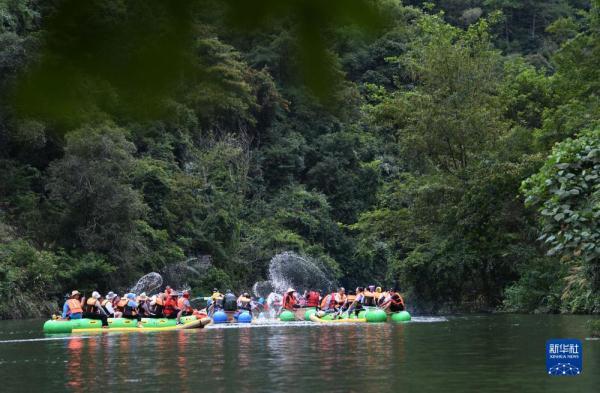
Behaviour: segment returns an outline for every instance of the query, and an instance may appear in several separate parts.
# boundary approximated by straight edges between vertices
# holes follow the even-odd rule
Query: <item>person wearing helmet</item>
[[[87,299],[83,307],[83,318],[85,318],[97,320],[101,320],[103,328],[108,328],[108,320],[107,322],[108,314],[102,306],[102,296],[96,291],[94,291],[91,297]]]
[[[68,298],[65,302],[63,306],[62,319],[82,319],[83,310],[80,299],[81,299],[81,294],[77,290],[73,290]]]

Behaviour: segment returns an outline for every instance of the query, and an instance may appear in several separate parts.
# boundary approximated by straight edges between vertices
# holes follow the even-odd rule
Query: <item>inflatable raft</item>
[[[322,317],[322,318],[318,317],[316,314],[312,314],[309,318],[311,322],[322,323],[363,323],[367,322],[367,320],[363,318],[352,318],[334,319]]]
[[[118,331],[119,332],[135,331],[139,332],[190,329],[202,328],[211,322],[211,319],[207,317],[201,318],[194,316],[181,317],[182,325],[177,325],[175,319],[153,318],[142,318],[142,327],[137,327],[137,321],[124,318],[108,318],[109,328],[102,328],[100,320],[83,319],[75,320],[49,320],[44,323],[43,329],[44,333],[54,334],[75,333],[112,332]]]

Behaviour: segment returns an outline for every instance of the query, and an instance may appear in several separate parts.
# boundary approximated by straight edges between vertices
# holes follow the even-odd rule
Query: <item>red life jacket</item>
[[[165,316],[169,316],[178,312],[177,307],[177,300],[173,299],[174,298],[169,297],[165,302],[163,313]]]
[[[319,298],[320,296],[318,292],[314,291],[310,291],[307,297],[306,302],[306,306],[309,307],[317,307],[319,304]]]

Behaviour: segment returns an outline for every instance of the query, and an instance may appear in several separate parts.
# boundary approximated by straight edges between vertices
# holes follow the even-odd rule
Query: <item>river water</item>
[[[584,325],[589,316],[531,315],[475,316],[438,318],[417,318],[409,324],[313,325],[309,323],[290,324],[274,323],[242,328],[215,326],[195,331],[173,331],[148,333],[111,333],[92,335],[45,336],[41,331],[43,321],[0,321],[0,392],[322,392],[362,392],[600,392],[600,341],[591,339]],[[584,372],[578,377],[549,377],[545,370],[545,341],[550,338],[580,338],[583,342]]]

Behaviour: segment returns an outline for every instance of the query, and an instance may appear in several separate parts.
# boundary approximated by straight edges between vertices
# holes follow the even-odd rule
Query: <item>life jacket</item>
[[[81,303],[79,300],[75,299],[68,299],[66,303],[67,303],[69,310],[67,314],[69,315],[74,314],[81,313],[83,312],[82,308]]]
[[[306,306],[309,307],[317,307],[319,304],[319,298],[320,296],[318,292],[314,291],[310,291],[307,297]]]
[[[296,300],[295,297],[291,294],[288,293],[284,296],[283,301],[283,308],[287,310],[293,311],[294,309],[294,307],[292,307],[296,304]]]
[[[185,307],[185,299],[184,297],[180,297],[177,302],[177,307],[185,312],[193,312],[193,308],[190,306]]]
[[[87,299],[84,306],[83,307],[84,311],[90,313],[95,313],[98,311],[96,305],[96,299],[92,297],[91,297]]]
[[[178,301],[175,300],[171,298],[168,298],[165,302],[164,306],[163,313],[166,316],[170,316],[173,314],[177,313],[177,307]]]
[[[325,296],[322,301],[320,307],[323,310],[327,310],[334,309],[337,303],[336,300],[336,293],[334,292],[329,295]]]

